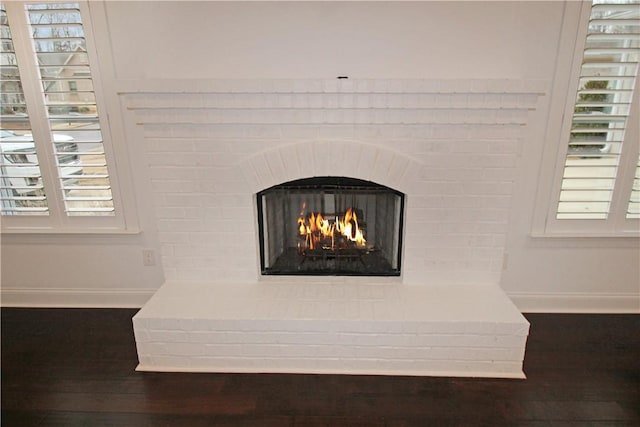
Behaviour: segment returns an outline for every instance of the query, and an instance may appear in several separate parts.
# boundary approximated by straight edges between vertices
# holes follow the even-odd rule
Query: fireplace
[[[528,323],[499,286],[503,270],[514,182],[529,118],[546,90],[546,82],[513,80],[187,80],[130,91],[124,86],[124,101],[143,131],[153,185],[166,281],[133,319],[141,371],[269,372],[521,377]]]
[[[400,276],[404,198],[402,193],[374,182],[345,177],[313,177],[276,185],[257,194],[258,224],[262,275],[334,275],[357,276]]]

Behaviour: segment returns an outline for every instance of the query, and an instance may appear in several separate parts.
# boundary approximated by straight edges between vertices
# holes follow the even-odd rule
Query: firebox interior
[[[315,177],[283,183],[257,193],[258,225],[262,275],[348,275],[371,276],[400,276],[404,198],[403,193],[369,181],[343,177]]]

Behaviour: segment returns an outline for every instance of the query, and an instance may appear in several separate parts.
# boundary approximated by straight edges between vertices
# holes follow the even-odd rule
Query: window
[[[44,227],[72,228],[89,224],[101,227],[112,227],[117,224],[119,215],[108,165],[106,128],[92,77],[91,54],[83,22],[84,3],[39,3],[8,2],[0,5],[1,55],[2,88],[0,134],[0,209],[5,223],[11,221]]]
[[[633,120],[631,115],[637,80],[640,45],[640,0],[594,0],[591,8],[578,80],[577,92],[573,101],[570,128],[567,132],[568,139],[556,205],[551,221],[560,228],[564,227],[558,223],[572,221],[579,224],[578,228],[614,232],[637,229],[637,224],[629,224],[626,220],[637,219],[640,215],[640,188],[637,135],[630,135],[628,131]]]
[[[633,183],[631,196],[630,198],[626,216],[627,219],[640,219],[640,156],[639,154],[638,162],[635,170],[635,174]]]

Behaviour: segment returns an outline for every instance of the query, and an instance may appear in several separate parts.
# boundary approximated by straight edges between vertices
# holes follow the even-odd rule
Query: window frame
[[[568,138],[572,124],[576,96],[591,11],[592,1],[586,2],[565,2],[565,10],[550,103],[544,157],[539,179],[536,213],[532,230],[532,237],[640,237],[640,219],[626,219],[626,214],[638,160],[640,133],[638,120],[632,119],[640,116],[639,106],[640,78],[636,78],[633,95],[615,178],[614,188],[607,219],[556,219],[568,148]]]
[[[115,215],[105,216],[75,216],[66,214],[56,171],[57,165],[52,145],[48,143],[50,130],[48,118],[41,94],[39,74],[29,31],[27,4],[65,3],[60,0],[41,0],[37,1],[3,1],[11,30],[23,87],[28,106],[31,126],[43,178],[47,177],[45,187],[49,209],[49,215],[36,216],[26,215],[0,215],[1,233],[56,234],[122,234],[139,233],[135,208],[135,196],[131,185],[123,186],[121,182],[132,182],[119,103],[116,92],[104,89],[113,86],[114,79],[111,52],[106,22],[106,15],[103,2],[72,1],[80,6],[86,45],[101,129],[106,162],[108,168]],[[96,37],[96,30],[104,33],[101,42]],[[25,19],[15,20],[21,13]]]

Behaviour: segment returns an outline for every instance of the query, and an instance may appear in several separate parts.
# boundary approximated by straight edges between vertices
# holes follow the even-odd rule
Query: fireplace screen
[[[374,276],[399,276],[400,270],[404,197],[402,193],[369,181],[340,177],[317,177],[280,184],[258,193],[257,200],[262,275],[351,275]]]

